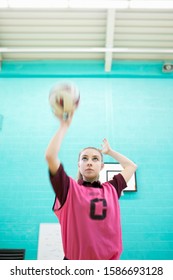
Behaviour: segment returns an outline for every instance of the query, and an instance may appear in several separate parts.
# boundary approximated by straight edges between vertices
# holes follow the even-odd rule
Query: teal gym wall
[[[38,238],[40,223],[56,223],[57,220],[52,211],[52,207],[54,200],[54,194],[49,181],[47,165],[44,157],[46,148],[50,139],[58,127],[58,122],[52,113],[48,101],[49,89],[58,82],[65,80],[73,81],[79,86],[81,93],[81,103],[75,114],[73,122],[64,140],[60,154],[60,158],[68,175],[75,177],[77,170],[77,159],[79,151],[86,146],[93,146],[100,147],[103,137],[107,138],[113,148],[133,160],[139,166],[136,173],[137,183],[137,192],[125,193],[120,200],[124,251],[121,257],[122,260],[148,260],[157,259],[166,260],[173,259],[173,132],[173,75],[162,73],[161,68],[161,62],[153,63],[142,62],[114,63],[111,73],[104,73],[104,66],[102,62],[3,62],[0,74],[0,215],[0,248],[26,248],[26,259],[31,260],[37,259]],[[105,161],[114,161],[110,158],[105,156]]]

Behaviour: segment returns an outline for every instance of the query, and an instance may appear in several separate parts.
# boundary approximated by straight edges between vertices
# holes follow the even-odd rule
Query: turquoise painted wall
[[[55,63],[44,62],[46,68],[42,69],[43,62],[37,63],[17,62],[4,62],[0,76],[0,113],[3,117],[2,129],[0,131],[0,248],[26,248],[26,259],[37,259],[37,254],[39,223],[58,222],[51,209],[54,201],[54,194],[49,182],[47,167],[44,157],[45,150],[50,139],[58,127],[58,122],[52,114],[48,102],[48,93],[51,86],[56,83],[65,79],[71,80],[78,84],[81,91],[81,102],[68,133],[65,138],[60,155],[61,160],[67,172],[71,176],[76,177],[78,152],[85,146],[100,146],[103,138],[107,136],[113,148],[129,157],[138,164],[137,177],[137,185],[138,191],[134,193],[126,193],[120,200],[124,250],[121,259],[173,259],[173,206],[172,202],[173,194],[173,105],[173,76],[168,74],[166,76],[160,72],[160,63],[150,64],[150,70],[143,62],[135,64],[132,62],[127,65],[123,62],[119,64],[118,69],[114,63],[112,74],[105,74],[102,63],[89,66],[88,62],[81,67],[78,61],[73,69],[73,64],[61,63],[61,69],[55,70]],[[112,161],[110,157],[105,157],[105,161]]]

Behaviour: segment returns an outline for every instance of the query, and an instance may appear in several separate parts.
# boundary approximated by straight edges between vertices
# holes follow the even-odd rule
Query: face
[[[79,170],[83,177],[83,180],[90,182],[92,182],[98,180],[100,170],[102,169],[104,165],[102,161],[101,155],[98,150],[88,148],[83,151],[82,152],[80,156],[78,164]]]

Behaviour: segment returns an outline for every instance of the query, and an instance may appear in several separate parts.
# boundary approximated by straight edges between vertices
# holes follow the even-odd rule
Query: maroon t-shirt
[[[68,194],[69,184],[69,177],[64,170],[63,166],[61,163],[55,175],[53,177],[49,171],[50,179],[50,180],[57,198],[58,198],[59,201],[61,206],[62,207],[66,200],[67,194]],[[112,178],[114,179],[107,181],[110,183],[114,186],[117,192],[118,196],[118,198],[120,198],[122,190],[126,188],[128,186],[127,185],[123,176],[119,173]],[[82,185],[86,187],[102,188],[100,181],[95,181],[92,183],[81,180],[78,180],[78,184]]]

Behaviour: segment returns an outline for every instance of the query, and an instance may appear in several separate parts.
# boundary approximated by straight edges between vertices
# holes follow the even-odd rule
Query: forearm
[[[133,167],[135,170],[137,167],[137,165],[132,161],[123,155],[117,152],[112,149],[110,149],[107,154],[113,158],[118,162],[121,164],[124,169],[128,167]]]
[[[68,125],[65,123],[62,124],[61,123],[58,131],[57,131],[51,140],[47,148],[46,153],[46,159],[55,158],[56,158],[58,154],[63,140],[68,128]]]

